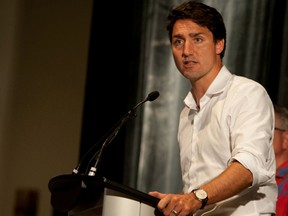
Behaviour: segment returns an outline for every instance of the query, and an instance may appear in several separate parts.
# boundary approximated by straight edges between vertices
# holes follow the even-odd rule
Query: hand
[[[191,215],[197,211],[201,206],[201,202],[195,198],[193,194],[166,194],[155,191],[151,192],[149,192],[149,195],[153,196],[159,199],[161,199],[160,200],[157,205],[158,209],[166,216],[187,216]]]

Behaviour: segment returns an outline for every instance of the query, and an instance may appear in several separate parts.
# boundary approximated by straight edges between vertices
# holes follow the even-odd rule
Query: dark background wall
[[[96,146],[97,150],[103,143],[107,134],[118,121],[129,111],[141,98],[136,98],[137,93],[139,62],[139,54],[141,46],[141,29],[142,5],[141,1],[131,0],[127,1],[120,1],[101,3],[94,1],[89,52],[88,69],[86,83],[82,133],[80,158],[82,158],[91,146]],[[97,171],[101,175],[122,183],[123,172],[125,136],[126,132],[126,123],[121,129],[119,133],[110,145],[106,147]],[[83,168],[89,167],[86,160]]]

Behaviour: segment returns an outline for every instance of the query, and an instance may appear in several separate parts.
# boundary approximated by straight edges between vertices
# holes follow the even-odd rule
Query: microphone
[[[156,100],[159,96],[160,95],[158,91],[154,91],[150,93],[149,94],[146,99],[146,100],[151,101],[152,101]]]
[[[112,142],[117,135],[121,128],[130,118],[134,118],[137,116],[135,112],[137,108],[143,104],[148,101],[152,101],[156,100],[159,96],[160,95],[158,91],[154,91],[150,93],[149,93],[145,100],[142,101],[137,104],[126,113],[110,130],[111,131],[103,143],[99,151],[98,151],[93,155],[88,164],[89,165],[92,160],[96,159],[94,166],[91,167],[89,171],[88,176],[95,176],[96,172],[104,150],[106,146]],[[82,163],[86,158],[91,151],[97,146],[93,145],[83,157],[83,158],[80,162],[76,168],[74,168],[72,174],[78,174],[80,168]]]
[[[145,100],[144,100],[140,102],[131,109],[130,108],[129,112],[132,111],[130,112],[134,111],[141,105],[147,101],[152,101],[156,100],[159,96],[160,95],[158,91],[154,91],[150,93],[149,93]]]

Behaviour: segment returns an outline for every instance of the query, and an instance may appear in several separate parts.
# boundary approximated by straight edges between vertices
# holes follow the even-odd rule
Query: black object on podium
[[[158,199],[143,192],[107,179],[105,177],[82,175],[67,174],[54,177],[49,182],[48,187],[51,193],[51,204],[56,211],[63,212],[67,212],[69,215],[102,215],[105,193],[105,189],[111,190],[117,197],[124,197],[137,202],[145,204],[153,209],[153,214],[158,216],[163,215],[157,208]],[[93,210],[93,214],[89,213],[83,214],[83,212],[89,212],[89,208]],[[110,207],[112,208],[118,205],[116,205]]]

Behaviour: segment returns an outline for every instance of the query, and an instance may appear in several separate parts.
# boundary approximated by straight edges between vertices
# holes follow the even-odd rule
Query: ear
[[[216,54],[219,54],[223,51],[224,47],[225,42],[224,44],[225,40],[223,39],[216,42]]]
[[[282,148],[287,149],[288,151],[288,131],[284,131],[282,134],[283,139],[283,143]]]

